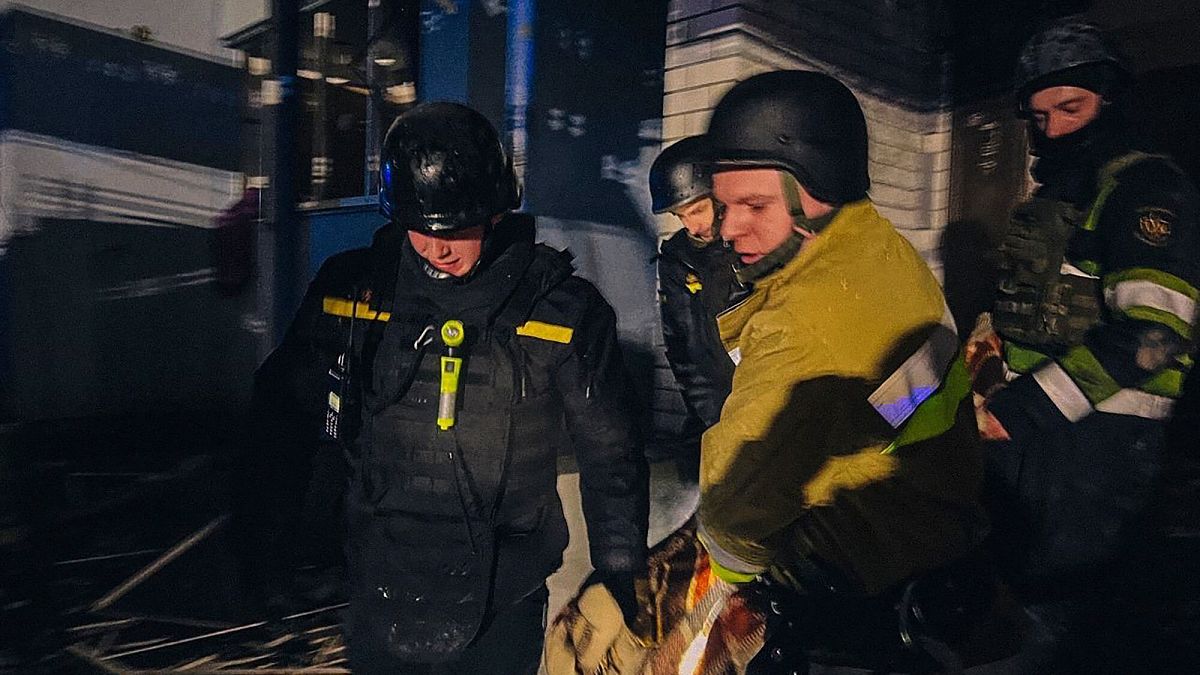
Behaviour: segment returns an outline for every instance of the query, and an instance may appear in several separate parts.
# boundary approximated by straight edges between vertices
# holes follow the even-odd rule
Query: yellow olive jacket
[[[756,282],[752,295],[717,318],[722,339],[736,365],[732,391],[717,423],[703,436],[701,464],[700,537],[718,567],[743,580],[769,569],[791,583],[804,587],[804,569],[823,568],[855,592],[872,594],[964,555],[977,540],[982,518],[978,500],[983,466],[971,405],[957,355],[957,343],[939,285],[917,252],[867,200],[843,206],[821,235],[809,240],[787,265]],[[932,396],[950,380],[955,372],[956,396]],[[940,400],[944,423],[930,421]],[[902,395],[895,395],[898,379],[905,380]]]

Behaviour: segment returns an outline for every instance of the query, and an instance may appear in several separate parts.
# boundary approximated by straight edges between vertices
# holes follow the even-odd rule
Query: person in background
[[[1152,561],[1163,543],[1155,509],[1163,496],[1164,432],[1191,366],[1200,271],[1200,195],[1193,184],[1167,156],[1150,151],[1131,121],[1130,74],[1097,26],[1071,16],[1052,22],[1030,38],[1020,53],[1015,84],[1020,114],[1028,120],[1036,193],[1014,209],[1001,250],[1001,277],[994,307],[971,339],[981,431],[991,441],[985,451],[989,501],[994,517],[993,549],[1056,656],[1055,672],[1159,672],[1172,650],[1156,647],[1149,588],[1157,575]]]
[[[714,317],[748,293],[747,287],[738,281],[734,268],[736,256],[719,238],[717,230],[717,209],[711,194],[711,178],[704,163],[705,141],[703,135],[681,139],[663,150],[651,166],[649,180],[653,211],[657,214],[672,213],[683,226],[662,244],[658,261],[661,315],[666,356],[690,416],[698,423],[700,433],[716,422],[732,382],[733,364],[721,343]],[[690,467],[687,478],[693,481],[697,458],[692,456],[682,463]]]

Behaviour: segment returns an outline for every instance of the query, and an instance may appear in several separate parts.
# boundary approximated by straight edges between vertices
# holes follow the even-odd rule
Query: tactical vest
[[[992,312],[993,325],[1001,336],[1038,353],[1058,353],[1083,342],[1085,333],[1102,320],[1103,300],[1101,280],[1103,267],[1096,254],[1098,248],[1093,241],[1104,205],[1118,184],[1117,175],[1130,166],[1145,160],[1166,158],[1139,152],[1131,152],[1107,162],[1099,173],[1096,197],[1085,213],[1066,202],[1035,197],[1015,208],[1000,250],[1001,257],[997,299]],[[1018,355],[1014,362],[1016,372],[1026,372],[1033,366]],[[1072,244],[1083,244],[1076,247],[1087,253],[1069,256],[1068,249]]]
[[[443,349],[438,329],[445,320],[459,318],[412,310],[415,304],[399,296],[386,320],[372,323],[359,359],[362,408],[357,467],[347,496],[347,559],[350,576],[350,636],[402,662],[436,662],[456,658],[476,637],[493,598],[498,550],[509,544],[537,540],[536,550],[561,552],[566,535],[556,489],[555,441],[561,428],[562,409],[550,383],[553,374],[529,368],[526,350],[516,338],[543,290],[544,275],[528,273],[487,326],[467,323],[453,427],[442,431],[437,423]],[[544,582],[546,560],[525,560],[525,567],[532,568],[530,584]]]

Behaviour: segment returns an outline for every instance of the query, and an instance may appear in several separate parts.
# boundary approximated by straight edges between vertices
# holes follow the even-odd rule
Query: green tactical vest
[[[1010,217],[1009,227],[1000,248],[1000,278],[992,318],[997,332],[1008,340],[1040,352],[1059,353],[1082,342],[1087,331],[1101,321],[1103,305],[1100,262],[1093,260],[1069,261],[1066,256],[1068,245],[1076,230],[1095,232],[1104,206],[1118,184],[1117,175],[1134,164],[1150,159],[1167,159],[1161,156],[1134,151],[1111,160],[1099,171],[1097,196],[1085,213],[1066,202],[1035,197],[1017,206]],[[1011,364],[1019,372],[1026,372],[1017,364]]]

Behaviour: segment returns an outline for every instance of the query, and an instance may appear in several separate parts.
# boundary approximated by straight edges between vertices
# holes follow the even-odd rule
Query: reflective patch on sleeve
[[[922,346],[915,352],[868,397],[869,404],[894,428],[899,428],[923,402],[936,392],[942,384],[942,380],[958,353],[958,338],[948,311],[942,321]]]
[[[901,448],[941,435],[953,427],[956,421],[958,409],[962,401],[971,395],[971,381],[963,358],[956,356],[943,380],[941,387],[922,402],[900,429],[897,437],[880,453],[890,454]]]
[[[1060,274],[1066,275],[1077,276],[1082,278],[1095,279],[1099,279],[1100,277],[1079,267],[1068,262],[1064,261],[1060,266]]]
[[[516,328],[516,335],[539,339],[564,344],[569,344],[573,336],[573,329],[568,327],[536,321],[528,321]]]
[[[1096,410],[1107,413],[1131,415],[1153,420],[1164,420],[1170,417],[1174,409],[1175,403],[1173,399],[1129,388],[1125,388],[1096,405]]]
[[[1151,281],[1131,280],[1117,283],[1105,292],[1111,308],[1122,310],[1137,306],[1144,306],[1169,312],[1181,318],[1189,319],[1195,314],[1196,302],[1185,294],[1165,287]]]
[[[1173,289],[1151,280],[1131,279],[1120,281],[1105,289],[1105,301],[1109,308],[1130,318],[1152,321],[1165,324],[1186,339],[1190,339],[1192,335],[1192,326],[1196,312],[1196,300],[1187,293]]]
[[[730,583],[747,583],[754,580],[757,575],[767,571],[764,566],[741,560],[736,556],[720,547],[701,522],[697,518],[697,537],[708,553],[710,558],[710,565],[717,576]]]
[[[1063,415],[1072,423],[1077,422],[1090,414],[1093,410],[1092,404],[1084,393],[1065,370],[1058,364],[1053,362],[1036,371],[1031,375]]]
[[[352,314],[355,318],[367,320],[387,322],[390,318],[390,312],[380,312],[374,309],[366,302],[357,302],[344,298],[327,296],[323,298],[322,309],[325,314],[347,318],[351,318]]]

